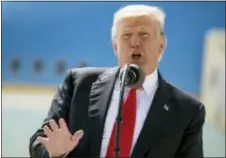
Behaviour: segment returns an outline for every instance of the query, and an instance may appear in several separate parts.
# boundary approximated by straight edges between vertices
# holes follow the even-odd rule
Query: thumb
[[[78,145],[79,141],[83,136],[84,135],[84,131],[82,130],[78,130],[80,131],[76,131],[72,137],[71,145],[70,145],[72,149],[76,147]]]
[[[79,130],[75,132],[72,138],[73,141],[78,141],[83,137],[84,133],[84,131],[83,130]]]

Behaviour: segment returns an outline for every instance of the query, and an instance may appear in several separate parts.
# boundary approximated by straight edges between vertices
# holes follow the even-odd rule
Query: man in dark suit
[[[160,8],[151,6],[141,5],[130,5],[121,9],[115,13],[112,29],[112,39],[113,47],[117,57],[119,66],[111,68],[81,68],[69,70],[63,84],[59,88],[54,98],[50,109],[48,115],[45,119],[41,128],[37,130],[30,140],[29,150],[31,157],[114,157],[115,121],[118,109],[118,103],[120,87],[120,82],[119,75],[124,65],[132,63],[140,66],[143,70],[146,76],[143,85],[136,89],[126,88],[123,107],[123,115],[121,125],[120,148],[119,157],[149,157],[153,158],[180,157],[203,157],[203,148],[202,131],[205,118],[205,107],[197,100],[172,85],[163,79],[158,69],[158,64],[161,58],[166,45],[166,38],[164,34],[164,14]]]

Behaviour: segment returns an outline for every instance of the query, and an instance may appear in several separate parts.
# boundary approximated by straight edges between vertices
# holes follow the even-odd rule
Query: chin
[[[121,64],[122,67],[126,65],[127,64],[135,64],[141,67],[143,67],[144,64],[143,63],[141,60],[131,60],[133,61],[129,61],[122,63],[124,64]]]

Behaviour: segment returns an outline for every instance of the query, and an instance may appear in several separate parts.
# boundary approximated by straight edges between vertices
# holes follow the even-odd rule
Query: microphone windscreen
[[[140,88],[142,85],[144,81],[145,77],[145,75],[142,69],[138,65],[134,64],[129,64],[129,69],[126,77],[126,81],[125,83],[127,87],[134,88]],[[123,70],[121,74],[120,79],[122,79],[122,76],[125,70]]]

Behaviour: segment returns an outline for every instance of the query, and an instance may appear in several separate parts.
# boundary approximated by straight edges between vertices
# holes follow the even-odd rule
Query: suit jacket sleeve
[[[44,120],[41,127],[35,133],[30,139],[29,146],[29,151],[30,157],[40,157],[38,158],[45,157],[49,157],[49,153],[48,152],[42,144],[37,144],[36,139],[39,136],[45,136],[43,129],[44,125],[48,125],[48,123],[50,119],[54,119],[57,123],[59,119],[60,118],[64,118],[66,122],[68,122],[68,118],[71,100],[73,93],[74,86],[73,83],[72,78],[71,71],[68,71],[68,73],[62,85],[58,88],[56,93],[53,99],[47,116]],[[41,100],[40,103],[41,105]]]
[[[203,150],[203,125],[205,121],[205,107],[202,105],[200,105],[194,118],[190,123],[186,131],[185,132],[182,143],[181,144],[176,155],[180,156],[178,157],[198,158],[202,158],[204,157]]]

